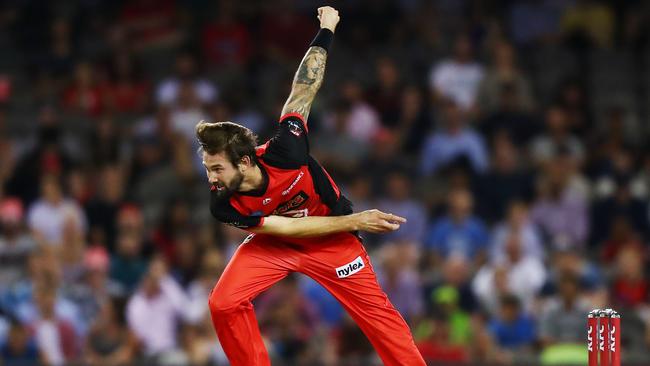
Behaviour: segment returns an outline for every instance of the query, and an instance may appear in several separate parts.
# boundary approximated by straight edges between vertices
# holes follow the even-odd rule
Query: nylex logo
[[[336,273],[339,278],[343,278],[348,277],[360,271],[365,266],[362,258],[359,256],[351,262],[340,267],[336,268]]]

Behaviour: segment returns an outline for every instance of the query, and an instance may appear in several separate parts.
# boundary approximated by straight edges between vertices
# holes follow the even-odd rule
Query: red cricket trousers
[[[252,235],[238,248],[209,297],[209,306],[213,323],[220,341],[227,356],[233,366],[253,366],[270,365],[270,360],[262,340],[251,300],[292,272],[300,272],[312,278],[324,287],[339,301],[369,339],[385,364],[407,366],[426,364],[415,345],[408,326],[399,313],[393,306],[378,284],[366,250],[357,237],[347,232],[321,238],[308,244],[299,244],[287,242],[280,238],[264,235]]]

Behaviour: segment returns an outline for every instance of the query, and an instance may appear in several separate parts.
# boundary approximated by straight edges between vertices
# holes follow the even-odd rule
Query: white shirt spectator
[[[160,280],[160,290],[156,295],[148,297],[141,288],[130,299],[127,306],[126,315],[129,327],[143,344],[146,355],[154,355],[164,351],[168,351],[176,348],[177,318],[188,319],[189,301],[180,286],[169,276]]]
[[[56,204],[40,199],[29,208],[27,221],[30,229],[41,234],[46,241],[51,244],[60,244],[63,239],[65,226],[68,220],[73,220],[73,223],[80,232],[85,232],[87,225],[85,215],[77,203],[71,200],[64,200]]]
[[[534,257],[540,259],[544,259],[544,249],[540,235],[535,226],[530,223],[524,224],[522,228],[515,234],[512,227],[505,223],[503,224],[499,224],[494,230],[492,240],[491,251],[490,255],[492,262],[498,263],[504,261],[506,255],[505,250],[506,242],[511,235],[517,235],[521,244],[524,255]]]
[[[483,305],[490,313],[494,315],[498,314],[500,296],[505,294],[497,288],[496,281],[498,281],[495,274],[503,268],[506,272],[506,276],[505,281],[506,287],[505,291],[518,297],[527,311],[532,310],[533,302],[537,294],[543,285],[547,277],[546,270],[540,259],[530,256],[520,258],[516,263],[505,263],[501,265],[486,265],[482,267],[476,275],[472,283],[472,290]]]
[[[483,67],[479,64],[474,62],[462,63],[456,62],[452,60],[447,60],[441,62],[435,66],[430,75],[430,87],[437,92],[452,100],[464,110],[471,108],[475,103],[478,88],[484,74]]]
[[[163,81],[158,87],[156,93],[156,99],[159,104],[164,104],[175,105],[178,97],[181,82],[176,78],[171,78]],[[201,102],[203,104],[210,103],[216,100],[219,95],[218,89],[210,82],[204,79],[198,79],[193,82],[193,88],[195,93]]]

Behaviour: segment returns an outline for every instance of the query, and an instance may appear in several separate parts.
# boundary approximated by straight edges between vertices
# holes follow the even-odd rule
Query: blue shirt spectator
[[[438,255],[444,258],[457,255],[470,260],[476,259],[479,254],[487,249],[487,245],[489,238],[488,231],[481,220],[472,215],[473,199],[470,192],[466,190],[460,189],[450,193],[449,206],[449,215],[434,222],[425,240],[425,245],[432,250]]]
[[[488,153],[483,138],[475,131],[467,126],[460,111],[459,107],[449,100],[444,107],[444,129],[435,132],[426,139],[421,155],[420,168],[420,173],[425,176],[434,174],[440,169],[462,158],[466,158],[469,162],[472,169],[476,172],[484,172],[487,170],[489,163]]]
[[[496,342],[501,348],[514,349],[529,345],[535,340],[535,322],[531,317],[521,311],[521,307],[517,297],[510,295],[504,297],[501,302],[501,313],[499,317],[491,321],[489,325],[489,330],[492,334]]]

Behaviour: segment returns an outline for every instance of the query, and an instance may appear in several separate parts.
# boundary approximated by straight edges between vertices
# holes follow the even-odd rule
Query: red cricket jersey
[[[329,175],[309,153],[308,130],[306,123],[300,114],[292,113],[281,117],[276,135],[264,144],[256,148],[256,161],[264,176],[264,186],[259,190],[247,192],[237,192],[226,199],[219,199],[213,187],[211,197],[211,212],[214,217],[224,223],[245,229],[262,225],[265,216],[278,215],[293,217],[316,216],[334,216],[352,213],[352,203],[341,194],[339,189]]]

